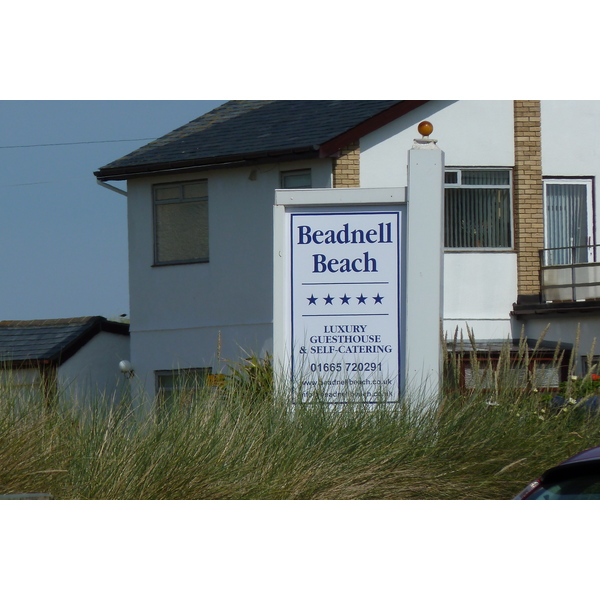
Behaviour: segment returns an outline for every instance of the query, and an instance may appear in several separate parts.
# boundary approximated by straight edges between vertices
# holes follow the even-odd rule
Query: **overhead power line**
[[[65,146],[73,145],[94,144],[110,143],[127,142],[132,142],[153,140],[157,138],[136,138],[134,139],[106,140],[86,141],[59,143],[40,144],[20,145],[14,145],[0,146],[0,149],[31,148],[40,147]]]

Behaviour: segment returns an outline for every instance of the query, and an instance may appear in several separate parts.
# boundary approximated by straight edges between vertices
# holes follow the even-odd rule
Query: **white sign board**
[[[284,312],[287,346],[285,352],[289,357],[295,397],[307,402],[316,397],[334,403],[342,403],[353,397],[369,401],[396,401],[402,384],[403,342],[403,254],[404,206],[366,205],[320,206],[289,207],[285,213],[283,248],[287,257],[286,264],[287,308]]]

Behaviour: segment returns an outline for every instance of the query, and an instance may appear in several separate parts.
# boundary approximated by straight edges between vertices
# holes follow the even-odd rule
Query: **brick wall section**
[[[360,172],[359,161],[360,149],[358,143],[353,143],[341,149],[339,157],[334,159],[333,170],[333,188],[360,187]]]
[[[541,124],[540,101],[530,101],[514,100],[514,141],[515,147],[514,196],[513,200],[515,247],[517,254],[518,280],[518,295],[540,294],[540,267],[539,252],[543,247],[544,242],[543,219],[543,199],[541,153]]]

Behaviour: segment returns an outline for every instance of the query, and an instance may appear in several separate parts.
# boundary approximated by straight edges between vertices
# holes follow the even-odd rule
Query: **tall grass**
[[[52,411],[35,402],[21,402],[18,391],[7,382],[0,390],[0,494],[48,492],[58,499],[508,499],[548,467],[578,451],[600,443],[600,418],[571,405],[555,409],[541,393],[513,389],[499,381],[490,402],[490,391],[465,393],[449,392],[431,410],[413,410],[409,398],[398,404],[367,405],[350,397],[345,405],[334,407],[320,401],[294,405],[287,393],[274,393],[269,366],[254,360],[248,367],[234,370],[224,386],[196,391],[191,403],[188,389],[167,415],[151,414],[141,422],[127,404],[104,410],[100,401],[93,409],[69,409],[59,404]]]

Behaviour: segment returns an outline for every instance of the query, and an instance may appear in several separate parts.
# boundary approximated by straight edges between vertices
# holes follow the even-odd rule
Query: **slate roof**
[[[99,169],[95,174],[100,180],[123,179],[164,171],[221,166],[240,166],[250,160],[270,159],[289,160],[323,156],[323,146],[334,143],[325,152],[334,152],[343,146],[336,146],[334,141],[349,132],[373,122],[373,129],[400,116],[425,102],[424,101],[370,100],[281,100],[277,101],[229,101],[166,135]]]
[[[37,320],[27,321],[0,321],[0,365],[19,366],[28,363],[52,363],[60,365],[73,355],[86,343],[102,330],[120,334],[127,335],[130,327],[126,324],[109,321],[103,317],[97,316],[66,319]]]

